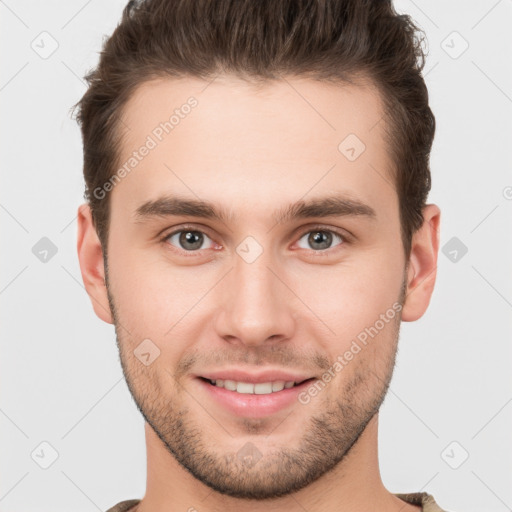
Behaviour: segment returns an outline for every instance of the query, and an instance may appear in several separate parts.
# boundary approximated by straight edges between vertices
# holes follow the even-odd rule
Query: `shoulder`
[[[435,501],[432,495],[425,492],[418,492],[416,493],[394,494],[399,498],[411,504],[418,505],[422,505],[422,512],[449,512],[439,507],[439,506]]]
[[[128,500],[125,500],[120,502],[114,506],[108,509],[106,512],[134,512],[136,511],[131,509],[136,506],[140,501],[139,499],[132,499]]]

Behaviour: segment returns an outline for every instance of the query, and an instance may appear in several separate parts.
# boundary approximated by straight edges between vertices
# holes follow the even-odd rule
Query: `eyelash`
[[[330,254],[339,250],[345,245],[352,243],[352,235],[347,234],[346,232],[342,232],[332,228],[328,228],[321,225],[315,225],[300,232],[297,239],[301,239],[306,234],[314,232],[324,232],[331,233],[340,237],[342,241],[338,246],[331,248],[316,251],[312,250],[308,250],[319,256]],[[201,233],[213,240],[213,238],[206,232],[191,225],[184,225],[160,238],[160,242],[166,245],[166,247],[172,246],[170,250],[179,252],[187,257],[193,257],[203,250],[187,251],[183,250],[168,243],[169,238],[178,233],[190,231]]]

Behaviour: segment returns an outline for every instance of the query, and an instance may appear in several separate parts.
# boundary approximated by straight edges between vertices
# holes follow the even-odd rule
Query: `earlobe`
[[[437,271],[437,262],[439,245],[440,209],[434,204],[425,205],[423,212],[424,221],[420,229],[413,235],[411,243],[411,250],[407,274],[407,287],[406,296],[402,312],[402,321],[414,321],[422,317],[428,307],[434,288]]]
[[[108,323],[113,324],[113,320],[108,300],[107,290],[105,282],[105,273],[102,247],[93,224],[91,212],[89,205],[85,203],[79,206],[77,215],[78,221],[77,248],[78,256],[83,283],[90,298],[95,312],[99,318]]]

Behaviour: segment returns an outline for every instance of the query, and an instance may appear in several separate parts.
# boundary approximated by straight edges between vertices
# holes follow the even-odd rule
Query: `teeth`
[[[293,387],[296,383],[293,381],[277,381],[253,384],[251,383],[228,380],[217,379],[209,382],[218,387],[222,387],[229,390],[244,394],[268,394],[281,391],[286,388],[287,389]]]

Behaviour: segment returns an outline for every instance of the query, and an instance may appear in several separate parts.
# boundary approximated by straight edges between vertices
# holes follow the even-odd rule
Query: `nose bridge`
[[[223,301],[221,313],[217,327],[221,336],[229,338],[237,338],[240,342],[248,345],[263,343],[271,337],[274,339],[291,337],[294,324],[289,297],[290,292],[277,275],[276,269],[277,265],[273,259],[271,250],[263,251],[254,259],[254,246],[244,253],[245,246],[241,244],[234,259],[234,267],[225,284],[228,288],[225,296],[227,300]]]

